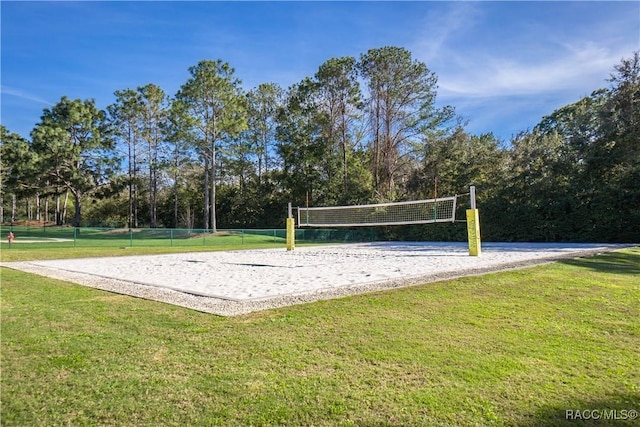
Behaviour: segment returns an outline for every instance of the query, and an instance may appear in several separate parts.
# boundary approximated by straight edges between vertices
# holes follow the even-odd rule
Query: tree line
[[[227,62],[205,60],[189,68],[189,78],[172,97],[155,84],[114,91],[115,102],[101,111],[92,99],[70,99],[63,96],[58,103],[46,109],[27,140],[1,126],[1,213],[3,222],[25,219],[82,226],[201,228],[215,232],[219,228],[282,228],[288,202],[301,206],[325,206],[419,199],[465,193],[470,185],[477,186],[484,240],[573,241],[640,241],[640,63],[638,51],[614,66],[607,87],[547,115],[532,129],[524,130],[505,143],[491,134],[471,135],[452,106],[436,107],[437,76],[402,47],[381,47],[354,57],[330,58],[312,75],[286,89],[269,82],[245,92],[233,69]],[[397,227],[383,230],[398,239],[463,239],[464,228],[440,225],[424,227]]]

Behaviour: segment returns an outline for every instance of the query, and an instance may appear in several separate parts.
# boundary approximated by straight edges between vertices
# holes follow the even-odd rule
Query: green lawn
[[[300,425],[533,426],[591,425],[565,419],[566,411],[607,410],[625,416],[640,407],[640,247],[589,258],[511,271],[439,282],[416,287],[295,306],[232,318],[223,318],[165,304],[118,295],[8,269],[2,269],[1,317],[1,422],[3,426],[106,425],[204,425]],[[598,421],[597,425],[633,425],[633,420]]]
[[[67,259],[85,257],[106,257],[136,255],[143,255],[175,253],[207,251],[226,250],[236,250],[278,248],[284,248],[283,244],[262,243],[242,244],[239,243],[235,244],[231,243],[223,246],[189,247],[190,248],[165,246],[147,247],[75,247],[59,248],[43,245],[40,247],[15,246],[11,250],[7,250],[3,247],[0,251],[0,261],[5,262],[37,260],[56,259]]]
[[[285,247],[285,237],[284,230],[226,230],[212,233],[201,230],[169,229],[158,228],[154,229],[127,229],[48,227],[11,227],[17,241],[10,245],[6,238],[10,228],[0,226],[0,250],[5,253],[17,252],[22,253],[39,250],[42,255],[48,251],[67,253],[74,250],[81,252],[85,250],[93,251],[110,248],[112,252],[122,249],[135,249],[142,254],[148,248],[153,253],[199,250],[227,250],[252,246],[269,247]]]

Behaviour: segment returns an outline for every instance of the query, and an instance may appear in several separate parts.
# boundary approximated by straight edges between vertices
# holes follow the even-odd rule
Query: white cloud
[[[640,19],[622,10],[611,11],[601,5],[591,6],[580,3],[577,10],[575,3],[568,6],[544,3],[545,10],[540,11],[529,5],[523,9],[514,4],[451,3],[431,10],[425,15],[422,29],[414,34],[413,41],[407,46],[418,60],[425,62],[438,76],[438,103],[453,105],[459,114],[469,120],[468,129],[474,133],[493,132],[505,140],[517,132],[532,128],[543,116],[592,92],[608,85],[606,80],[622,58],[629,57],[640,48]],[[536,16],[531,16],[531,11],[539,11]],[[553,16],[545,21],[544,16]]]
[[[19,98],[24,100],[50,106],[54,104],[44,99],[32,94],[22,90],[5,86],[0,86],[0,93],[3,95],[7,95]]]
[[[474,23],[481,18],[481,11],[475,3],[459,2],[453,2],[447,9],[443,10],[435,8],[427,14],[424,20],[423,29],[417,36],[412,44],[408,48],[421,60],[428,64],[443,62],[444,58],[449,57],[450,51],[449,45],[452,38],[461,32],[467,31],[474,27]]]
[[[561,15],[549,23],[531,18],[519,10],[516,14],[512,4],[503,8],[493,4],[487,7],[480,3],[453,2],[444,8],[436,9],[425,16],[424,30],[416,34],[410,49],[418,60],[424,61],[439,76],[439,96],[450,99],[509,97],[542,94],[576,93],[581,96],[606,85],[606,80],[615,65],[624,57],[628,57],[640,47],[640,22],[638,18],[619,13],[598,21],[597,9],[581,9],[585,19],[561,20]],[[496,12],[512,13],[510,22],[502,27],[497,27]],[[574,12],[570,7],[557,9],[554,4],[553,12],[568,14]]]
[[[578,44],[566,44],[561,54],[547,60],[541,59],[529,61],[517,60],[509,57],[480,54],[465,60],[459,59],[460,68],[448,70],[447,74],[441,76],[439,81],[440,93],[443,97],[489,97],[523,95],[557,92],[591,91],[606,85],[605,80],[614,66],[622,57],[630,55],[631,51],[613,51],[605,46],[590,42]]]

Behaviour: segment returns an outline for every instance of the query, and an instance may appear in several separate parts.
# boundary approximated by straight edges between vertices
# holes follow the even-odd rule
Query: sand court
[[[380,242],[374,243],[305,247],[300,247],[293,251],[278,249],[213,252],[202,252],[156,255],[38,261],[6,263],[7,267],[33,272],[107,290],[181,305],[212,313],[228,315],[226,307],[233,307],[232,314],[249,312],[255,310],[390,288],[413,285],[448,278],[518,267],[619,249],[625,245],[602,244],[484,243],[482,255],[478,257],[469,256],[466,243],[404,242]]]

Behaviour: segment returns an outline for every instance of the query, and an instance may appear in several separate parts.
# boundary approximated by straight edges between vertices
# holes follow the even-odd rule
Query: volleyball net
[[[458,195],[448,197],[411,201],[358,205],[322,207],[297,207],[297,227],[356,227],[445,223],[452,223],[456,221],[456,210]],[[478,212],[475,201],[475,187],[471,186],[469,192],[471,209],[466,209],[466,217],[469,247],[469,254],[475,256],[480,255],[480,233]],[[287,223],[287,250],[293,250],[295,245],[294,240],[294,220],[290,203]]]
[[[298,223],[299,227],[347,227],[370,226],[397,225],[423,224],[443,222],[455,222],[457,196],[449,197],[414,201],[345,206],[321,207],[298,207]]]

